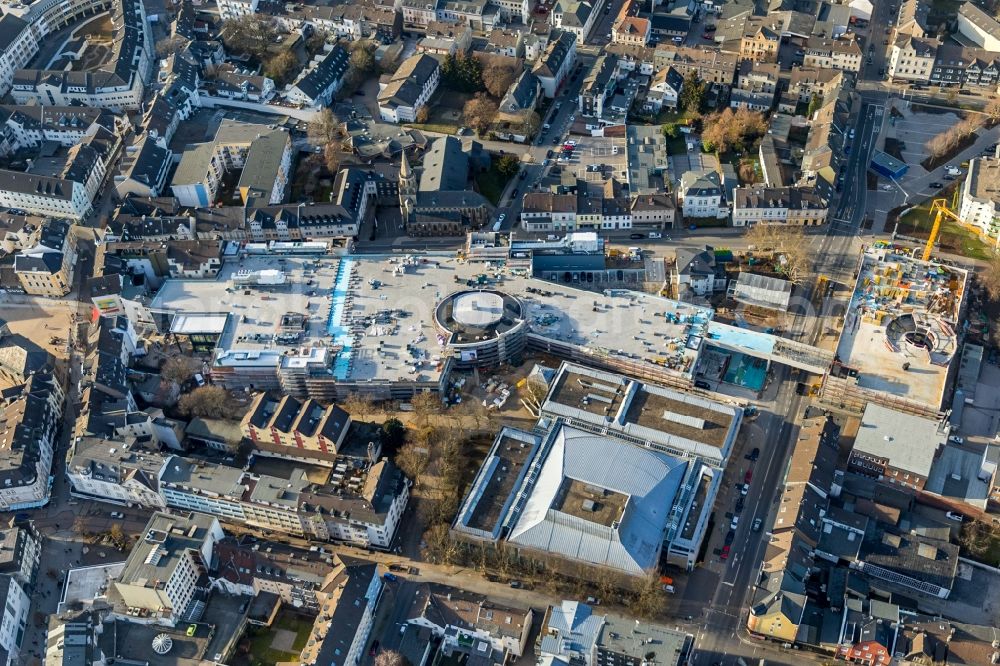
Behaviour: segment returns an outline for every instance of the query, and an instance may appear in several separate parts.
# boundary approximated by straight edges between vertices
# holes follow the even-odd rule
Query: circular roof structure
[[[439,332],[451,336],[450,342],[454,344],[465,344],[493,339],[503,335],[523,322],[523,306],[517,298],[503,292],[489,289],[470,289],[452,293],[442,299],[436,307],[435,318]]]
[[[172,648],[172,638],[166,634],[159,634],[152,639],[152,649],[159,655],[166,655]]]
[[[504,306],[504,299],[498,292],[466,292],[460,294],[454,299],[452,317],[458,323],[465,326],[484,328],[495,324],[502,318]]]

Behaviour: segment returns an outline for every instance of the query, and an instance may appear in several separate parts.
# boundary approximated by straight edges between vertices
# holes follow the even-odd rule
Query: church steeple
[[[401,163],[398,182],[400,207],[404,227],[409,224],[410,219],[414,212],[418,187],[415,175],[409,164],[405,151],[402,152]]]
[[[405,151],[402,154],[401,165],[399,175],[399,186],[401,194],[412,194],[416,192],[416,183],[412,168],[410,166]]]

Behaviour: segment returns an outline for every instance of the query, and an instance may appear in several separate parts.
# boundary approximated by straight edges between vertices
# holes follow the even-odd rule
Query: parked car
[[[958,522],[963,522],[964,516],[960,514],[950,511],[946,511],[946,517],[951,520]]]
[[[377,639],[373,641],[373,642],[369,650],[369,656],[374,656],[377,654],[380,644],[379,640]]]
[[[629,238],[635,240],[639,240],[644,238],[643,234],[639,233],[634,233],[630,234]]]
[[[721,559],[726,560],[728,557],[730,552],[730,548],[731,548],[729,545],[725,545],[722,549],[720,556]]]
[[[732,530],[736,530],[738,526],[739,522],[739,516],[734,516],[731,521],[730,528]]]
[[[586,599],[586,603],[592,605],[600,605],[600,599],[592,596],[588,596]]]
[[[935,181],[935,182],[930,183],[929,187],[933,189],[938,189],[943,188],[943,184],[939,182]]]
[[[951,435],[948,437],[948,441],[953,443],[960,444],[964,444],[964,438],[958,435]]]
[[[123,519],[124,517],[124,513],[115,511],[110,513],[110,517],[114,519]]]
[[[517,589],[521,588],[521,584],[520,581],[514,580],[513,580],[509,582],[509,586],[512,588]]]
[[[748,484],[752,482],[752,476],[753,478],[752,469],[748,468],[745,473],[744,478],[744,484]]]
[[[760,530],[762,526],[762,519],[760,518],[756,518],[753,523],[752,526],[752,530],[755,532],[761,531]]]
[[[737,501],[735,507],[735,513],[741,513],[744,508],[745,504],[745,498],[742,496],[740,496]]]
[[[744,483],[741,488],[741,495],[745,496],[748,494],[749,488],[749,484]]]
[[[758,460],[760,454],[760,450],[757,446],[751,451],[749,459],[752,461],[754,461]]]
[[[707,390],[711,390],[711,385],[707,381],[701,380],[697,380],[693,383],[695,387]]]
[[[727,545],[731,544],[734,540],[735,536],[735,532],[733,530],[729,530],[731,531],[728,531],[725,537],[724,543]]]

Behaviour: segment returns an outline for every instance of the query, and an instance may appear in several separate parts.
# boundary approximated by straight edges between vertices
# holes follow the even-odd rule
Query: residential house
[[[463,54],[467,53],[471,46],[472,30],[468,26],[436,21],[432,21],[425,27],[424,36],[417,44],[417,52],[443,56]]]
[[[124,615],[138,616],[157,623],[174,626],[188,613],[192,604],[204,606],[204,602],[196,598],[196,592],[213,558],[214,545],[225,536],[216,518],[194,513],[168,513],[157,512],[152,515],[126,560],[122,572],[109,584],[108,599]]]
[[[28,377],[24,383],[5,392],[3,405],[0,411],[0,453],[4,459],[0,475],[3,491],[0,495],[0,511],[16,511],[40,507],[48,503],[53,454],[57,444],[56,437],[63,420],[64,393],[59,380],[48,371],[39,371]]]
[[[216,68],[214,78],[207,82],[209,91],[220,97],[229,99],[256,102],[265,102],[271,99],[275,93],[274,81],[265,76],[255,74],[250,71],[225,62]]]
[[[521,58],[524,54],[524,33],[517,30],[505,30],[495,29],[490,33],[485,51],[483,52],[506,56],[510,58]]]
[[[697,218],[722,218],[728,216],[729,210],[725,200],[725,192],[722,185],[721,178],[717,172],[706,170],[702,171],[687,171],[682,175],[677,195],[678,205],[682,210],[684,217]]]
[[[641,46],[645,46],[649,42],[651,30],[651,23],[650,19],[633,16],[625,16],[616,22],[612,30],[612,40],[616,43]]]
[[[651,78],[648,92],[642,109],[657,115],[662,109],[677,111],[680,95],[683,85],[683,78],[674,68],[668,66],[657,71]]]
[[[725,291],[727,286],[727,279],[724,267],[721,263],[716,261],[716,256],[712,247],[706,247],[703,251],[695,248],[677,247],[675,254],[675,259],[670,268],[668,280],[676,289],[681,298],[694,296],[705,297],[717,292]]]
[[[562,31],[552,37],[544,51],[533,67],[532,72],[538,80],[546,97],[553,99],[575,65],[577,41],[574,33],[567,31]]]
[[[890,79],[895,80],[922,82],[929,82],[934,65],[939,44],[935,41],[923,39],[904,34],[899,34],[892,45],[887,69],[887,73]]]
[[[70,224],[62,220],[52,220],[42,226],[38,241],[33,247],[24,249],[14,257],[14,271],[26,294],[53,297],[63,297],[72,290],[74,270],[77,259],[77,246],[76,237]]]
[[[755,224],[785,224],[791,226],[811,226],[823,224],[827,221],[828,206],[811,188],[797,187],[774,187],[752,186],[735,188],[734,193],[732,217],[734,226],[747,226]]]
[[[1000,159],[994,157],[970,159],[969,169],[960,189],[959,217],[968,224],[974,225],[985,235],[992,237],[1000,236]]]
[[[168,171],[173,163],[173,153],[160,145],[148,135],[142,135],[132,145],[127,147],[120,162],[119,173],[115,175],[115,186],[118,197],[123,199],[130,195],[142,197],[157,197],[164,193]]]
[[[591,30],[598,17],[600,0],[557,0],[551,9],[551,22],[559,29],[574,35],[577,44],[583,45],[588,38]]]
[[[380,115],[383,121],[395,123],[415,122],[418,114],[437,88],[440,80],[440,64],[434,57],[424,54],[416,54],[404,61],[394,73],[384,75],[379,84],[378,102]]]
[[[805,53],[803,57],[803,66],[808,67],[826,68],[858,73],[861,69],[864,58],[860,45],[852,39],[840,39],[808,38],[803,45]]]
[[[281,456],[298,457],[311,457],[315,455],[321,460],[333,460],[343,444],[351,423],[351,417],[336,404],[325,407],[310,399],[301,401],[291,396],[273,396],[267,393],[259,393],[252,402],[240,425],[244,437],[248,439],[263,452]]]
[[[382,596],[383,580],[375,563],[337,555],[334,567],[325,579],[318,593],[321,598],[320,612],[317,616],[305,646],[296,660],[306,666],[351,665],[360,663],[371,634],[378,603]]]
[[[338,44],[315,57],[313,62],[308,65],[291,85],[285,95],[288,100],[294,103],[300,103],[315,108],[327,106],[332,102],[333,97],[340,89],[349,67],[349,53]]]
[[[171,191],[181,205],[191,207],[208,207],[214,203],[223,177],[231,170],[242,169],[241,175],[237,188],[244,203],[248,203],[251,199],[267,203],[279,203],[283,201],[291,167],[292,144],[288,131],[232,120],[224,120],[218,129],[213,142],[190,145],[182,155],[171,183]]]

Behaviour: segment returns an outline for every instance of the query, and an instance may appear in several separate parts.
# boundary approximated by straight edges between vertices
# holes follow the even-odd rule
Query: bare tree
[[[266,59],[264,66],[264,74],[275,82],[279,87],[290,81],[294,72],[299,66],[299,61],[294,52],[290,50],[284,50]]]
[[[161,367],[160,372],[162,378],[180,384],[189,381],[198,370],[198,363],[194,359],[184,356],[174,356],[167,359]]]
[[[468,125],[476,129],[479,134],[483,134],[493,123],[499,110],[497,103],[484,93],[477,93],[474,97],[466,102],[463,109],[463,118]]]
[[[639,616],[646,619],[652,619],[662,610],[665,604],[665,595],[658,577],[654,571],[646,576],[636,595],[635,602],[631,607],[634,612]]]
[[[501,99],[516,79],[517,74],[513,67],[499,63],[491,63],[483,70],[483,82],[486,89],[495,99]]]
[[[990,299],[995,302],[1000,302],[1000,255],[993,254],[989,259],[986,267],[978,273],[978,278],[986,291]]]
[[[539,416],[542,403],[548,393],[548,386],[540,378],[529,376],[526,380],[522,388],[523,396],[521,399],[522,403],[531,412],[533,416]]]
[[[409,443],[400,448],[395,457],[395,463],[403,472],[407,477],[413,481],[416,486],[420,486],[424,480],[423,476],[429,463],[429,455],[427,451],[415,443]]]
[[[358,418],[363,421],[367,420],[375,411],[374,401],[369,394],[361,393],[356,391],[350,393],[342,403],[342,408],[354,417]]]
[[[809,244],[805,242],[804,230],[800,227],[789,227],[785,225],[771,225],[758,223],[751,226],[745,237],[749,245],[753,246],[757,252],[770,252],[775,258],[775,268],[790,281],[795,283],[800,282],[809,271],[812,257]]]
[[[924,145],[930,159],[939,159],[948,155],[960,145],[963,140],[975,133],[980,126],[980,121],[973,117],[968,117],[933,137]]]
[[[235,52],[254,56],[259,59],[263,59],[267,54],[269,48],[274,42],[278,35],[276,25],[273,19],[267,16],[259,14],[251,14],[225,20],[222,25],[221,35],[227,49]]]
[[[329,108],[324,108],[319,112],[309,124],[307,130],[307,135],[311,143],[321,146],[325,146],[338,140],[342,135],[341,122],[333,113]]]
[[[984,110],[985,114],[992,122],[996,122],[1000,121],[1000,98],[995,98],[988,102]]]
[[[156,56],[161,59],[166,58],[181,50],[187,44],[187,40],[180,35],[174,34],[158,41],[155,46]]]
[[[703,121],[702,142],[708,148],[722,153],[734,149],[745,149],[749,143],[766,132],[767,126],[763,114],[741,108],[734,111],[730,108],[704,117]]]
[[[374,666],[412,666],[407,658],[397,651],[389,649],[384,649],[379,651],[374,660]]]
[[[225,418],[231,415],[229,408],[229,397],[227,391],[219,386],[210,385],[197,388],[181,397],[178,404],[179,411],[186,416],[210,418]]]
[[[427,391],[415,394],[411,400],[415,417],[418,423],[424,425],[428,424],[432,417],[440,414],[442,407],[441,398],[435,393]]]

